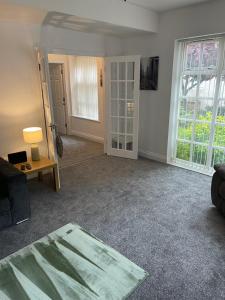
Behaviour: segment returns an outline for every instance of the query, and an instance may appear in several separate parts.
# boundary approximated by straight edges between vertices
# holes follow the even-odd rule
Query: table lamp
[[[24,141],[27,143],[32,144],[31,147],[31,155],[32,161],[39,161],[40,159],[39,149],[37,144],[43,140],[43,138],[42,129],[39,127],[29,127],[31,128],[27,128],[23,129],[23,133]]]

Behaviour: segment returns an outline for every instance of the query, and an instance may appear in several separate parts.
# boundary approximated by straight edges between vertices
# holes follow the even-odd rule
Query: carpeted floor
[[[225,299],[225,219],[217,213],[216,209],[211,205],[210,192],[210,186],[211,178],[206,176],[174,167],[142,159],[135,161],[103,156],[90,159],[81,165],[61,169],[62,189],[58,194],[53,191],[51,185],[40,183],[35,180],[29,183],[31,195],[32,215],[31,221],[5,230],[0,233],[0,256],[3,257],[70,222],[76,222],[119,251],[151,274],[147,279],[129,299],[135,300],[154,299],[217,299]]]
[[[64,168],[70,166],[79,164],[88,159],[102,155],[104,152],[103,148],[103,144],[87,140],[79,137],[73,136],[69,136],[63,135],[65,136],[61,136],[63,142],[64,148],[63,157],[59,161],[60,168]]]

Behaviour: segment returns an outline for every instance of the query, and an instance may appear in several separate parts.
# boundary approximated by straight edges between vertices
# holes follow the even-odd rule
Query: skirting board
[[[153,160],[158,161],[163,163],[167,163],[167,157],[163,155],[156,153],[151,152],[143,150],[139,150],[139,156],[142,157]]]
[[[72,130],[71,132],[70,130],[70,135],[72,135],[87,139],[88,140],[96,142],[103,144],[104,144],[104,138],[85,133]]]

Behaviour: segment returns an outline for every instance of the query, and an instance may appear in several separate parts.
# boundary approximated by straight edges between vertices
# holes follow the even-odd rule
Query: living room
[[[0,230],[1,249],[0,299],[202,299],[225,299],[224,245],[224,177],[223,167],[217,167],[213,185],[213,199],[211,199],[211,187],[214,164],[224,164],[223,118],[224,114],[224,60],[225,2],[221,0],[159,1],[147,0],[135,1],[89,0],[61,1],[12,0],[0,2],[0,34],[1,106],[0,115],[1,139],[0,156],[7,160],[10,153],[25,152],[29,161],[32,146],[33,161],[30,169],[24,161],[25,170],[16,170],[22,173],[21,181],[26,191],[22,198],[28,206],[25,215]],[[56,133],[52,127],[51,91],[48,70],[49,54],[82,57],[104,57],[106,66],[102,72],[103,86],[106,90],[105,105],[116,102],[115,98],[133,109],[131,118],[128,109],[123,118],[127,120],[124,137],[120,129],[110,131],[113,119],[117,118],[106,108],[104,118],[104,154],[87,157],[81,162],[60,169],[57,157],[63,153],[59,134],[57,148],[55,144]],[[140,62],[144,58],[159,58],[158,86],[149,90],[139,89]],[[73,264],[61,266],[43,250],[51,239],[65,259]],[[41,137],[32,144],[38,143],[41,160],[44,156],[47,161],[35,161],[37,146],[31,145],[24,129],[33,127],[41,129]],[[104,282],[101,272],[83,262],[84,270],[79,268],[72,247],[90,262],[99,259],[93,263],[107,274]],[[25,259],[31,252],[42,271],[33,275]],[[107,251],[120,262],[114,266],[100,265],[101,261],[111,260],[101,255]],[[113,97],[113,84],[118,82],[118,94],[124,81],[128,85],[124,96]],[[127,75],[120,79],[120,68],[113,79],[113,64],[124,65]],[[92,256],[88,242],[101,248],[96,257]],[[120,268],[124,262],[126,274],[134,274],[134,281],[129,281]],[[55,236],[70,235],[72,231],[71,236],[63,243]],[[128,131],[128,119],[133,118],[133,132]],[[133,84],[133,99],[129,96],[128,84]],[[18,212],[13,203],[9,201],[11,211]],[[69,121],[78,126],[71,112]],[[92,282],[85,273],[96,279]],[[133,72],[128,73],[132,62]],[[88,239],[93,234],[97,240]],[[86,135],[80,138],[92,139]],[[36,264],[33,270],[39,270]]]

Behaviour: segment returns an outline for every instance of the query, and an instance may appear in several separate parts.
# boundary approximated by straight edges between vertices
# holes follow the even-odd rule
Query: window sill
[[[101,122],[100,120],[96,120],[83,117],[77,116],[71,116],[74,118],[82,120],[87,121],[98,123],[102,123]]]

